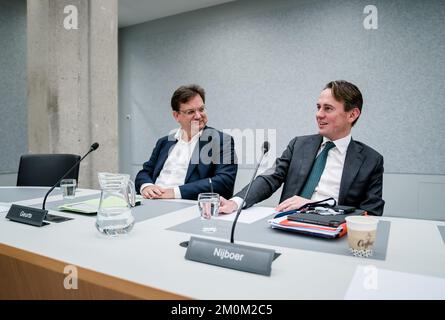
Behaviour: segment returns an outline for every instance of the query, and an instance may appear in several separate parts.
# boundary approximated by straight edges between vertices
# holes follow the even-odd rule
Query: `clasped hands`
[[[159,186],[155,185],[149,185],[142,190],[141,194],[144,198],[153,199],[170,199],[175,198],[174,192],[173,188],[163,188]]]

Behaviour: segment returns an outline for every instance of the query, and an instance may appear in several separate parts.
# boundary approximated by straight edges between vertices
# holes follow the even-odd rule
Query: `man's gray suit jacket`
[[[275,166],[256,178],[253,182],[246,203],[245,208],[249,207],[270,197],[284,183],[280,203],[285,200],[295,195],[299,195],[307,179],[323,139],[320,134],[297,137],[291,140],[281,157],[277,158]],[[382,198],[383,166],[383,156],[368,146],[360,142],[351,140],[347,150],[340,186],[338,204],[352,206],[362,209],[373,215],[383,215],[384,202]],[[244,198],[247,186],[234,196]]]

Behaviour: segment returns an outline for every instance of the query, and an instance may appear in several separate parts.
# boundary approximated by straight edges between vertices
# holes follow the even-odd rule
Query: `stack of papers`
[[[88,200],[86,201],[68,204],[61,205],[57,208],[60,210],[87,214],[93,214],[97,213],[99,207],[100,199],[91,199],[93,200]]]
[[[100,203],[100,199],[99,198],[93,199],[85,201],[75,203],[65,204],[58,206],[58,210],[73,212],[77,213],[92,214],[96,214],[99,208]],[[106,197],[102,204],[102,208],[119,207],[123,207],[127,206],[126,200],[116,196]],[[135,206],[141,205],[143,197],[139,195],[136,195],[136,199]]]
[[[60,210],[88,214],[93,214],[97,213],[98,209],[99,209],[100,199],[92,199],[86,201],[62,205],[57,208]],[[127,206],[127,202],[125,200],[118,197],[107,197],[102,205],[104,207],[123,207]]]
[[[337,227],[330,227],[313,224],[307,223],[298,222],[287,219],[287,216],[271,219],[268,221],[271,227],[273,228],[295,232],[326,238],[335,238],[343,236],[346,232],[346,224],[342,224]]]

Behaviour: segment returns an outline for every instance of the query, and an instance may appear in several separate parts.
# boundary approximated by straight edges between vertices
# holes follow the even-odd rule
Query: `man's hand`
[[[141,195],[145,198],[152,199],[156,199],[161,198],[167,189],[165,189],[159,186],[155,185],[149,185],[142,190]]]
[[[311,202],[311,200],[298,196],[294,196],[292,197],[287,199],[278,205],[275,209],[276,211],[280,212],[298,209],[300,207],[307,203]]]
[[[163,194],[158,198],[165,199],[174,199],[175,197],[174,190],[173,188],[169,188],[167,189],[163,189]]]
[[[235,211],[238,209],[238,205],[234,201],[225,199],[224,197],[220,196],[220,200],[219,213],[227,214]]]

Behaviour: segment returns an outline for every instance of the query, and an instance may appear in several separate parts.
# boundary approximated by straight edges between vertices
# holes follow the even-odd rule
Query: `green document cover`
[[[85,201],[74,203],[60,205],[58,208],[59,210],[79,213],[90,214],[96,214],[99,208],[100,199],[99,198],[93,199]],[[118,197],[107,197],[102,205],[104,207],[111,207],[127,205],[125,200]],[[136,206],[141,204],[140,200],[136,200]]]

